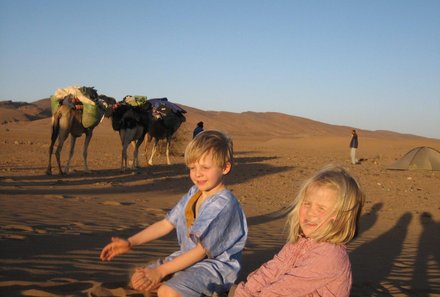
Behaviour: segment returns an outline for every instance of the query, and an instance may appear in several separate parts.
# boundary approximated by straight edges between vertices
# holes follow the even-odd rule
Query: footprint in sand
[[[151,208],[146,207],[142,208],[142,209],[154,215],[161,216],[165,214],[166,213],[165,210],[157,208]]]
[[[61,297],[61,295],[53,294],[49,292],[37,289],[30,289],[22,291],[22,294],[25,296],[38,296],[55,297]]]
[[[116,201],[105,201],[101,203],[99,203],[103,205],[114,206],[127,206],[135,204],[135,202],[125,201],[120,202]]]
[[[0,228],[2,229],[11,230],[28,231],[33,231],[33,228],[29,226],[25,225],[6,225],[1,227]]]
[[[22,240],[26,239],[26,236],[13,234],[8,234],[10,235],[1,235],[0,238],[5,239],[9,239]]]
[[[55,195],[49,194],[47,195],[42,196],[45,198],[54,199],[73,199],[78,197],[66,195],[59,195],[53,194]]]

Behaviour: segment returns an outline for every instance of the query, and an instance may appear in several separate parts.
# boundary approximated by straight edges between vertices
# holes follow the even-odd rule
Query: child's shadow
[[[353,278],[352,297],[359,296],[393,296],[387,287],[382,286],[384,282],[392,283],[392,286],[401,288],[402,286],[391,278],[390,274],[397,275],[398,279],[403,279],[407,276],[404,271],[396,270],[396,267],[402,264],[398,258],[402,253],[403,248],[409,225],[412,219],[412,214],[408,211],[398,220],[393,228],[373,240],[363,244],[350,253],[350,257],[353,271]]]
[[[360,227],[359,231],[358,236],[362,233],[366,232],[367,231],[373,227],[377,221],[380,210],[383,208],[383,203],[381,202],[373,205],[370,211],[371,212],[367,212],[363,215],[362,216],[360,220]]]

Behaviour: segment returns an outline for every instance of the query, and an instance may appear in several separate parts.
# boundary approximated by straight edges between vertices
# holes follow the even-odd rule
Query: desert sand
[[[0,109],[0,221],[0,296],[143,296],[127,287],[127,281],[130,270],[151,260],[168,255],[177,248],[174,234],[135,249],[111,262],[100,262],[99,253],[112,236],[127,237],[163,217],[191,186],[183,160],[183,150],[197,121],[205,121],[205,129],[219,129],[231,135],[234,141],[236,162],[232,172],[227,178],[228,186],[240,200],[248,218],[249,233],[240,280],[273,256],[286,241],[285,227],[286,209],[304,180],[316,170],[329,163],[346,166],[359,180],[367,196],[361,219],[360,236],[348,245],[353,271],[353,286],[351,296],[440,296],[440,171],[389,171],[386,167],[415,146],[430,146],[440,151],[440,140],[382,131],[367,131],[357,126],[360,144],[357,156],[363,160],[358,166],[349,164],[349,146],[351,127],[335,126],[306,119],[275,113],[239,113],[204,111],[185,106],[188,121],[180,128],[173,148],[172,165],[166,165],[164,155],[155,158],[153,166],[147,166],[144,153],[140,154],[143,168],[120,173],[121,146],[118,134],[112,130],[110,120],[106,119],[96,128],[89,149],[89,166],[91,173],[83,173],[82,149],[83,137],[78,141],[69,176],[59,176],[54,166],[52,176],[46,176],[50,135],[50,121],[47,101],[42,100],[33,105],[18,106],[4,103]],[[69,141],[63,150],[62,161],[66,161]]]

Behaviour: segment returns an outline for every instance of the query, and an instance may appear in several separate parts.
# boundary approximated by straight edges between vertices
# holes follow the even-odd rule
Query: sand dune
[[[182,152],[197,122],[203,120],[206,127],[224,130],[233,136],[236,154],[236,164],[227,182],[241,202],[247,215],[250,229],[241,279],[277,252],[285,241],[284,228],[286,209],[303,180],[315,170],[328,163],[344,164],[359,179],[367,195],[367,201],[362,215],[360,236],[348,246],[352,262],[354,279],[352,296],[440,296],[440,171],[390,171],[385,168],[413,147],[425,145],[440,150],[440,140],[400,134],[392,132],[359,130],[361,165],[350,165],[348,147],[351,127],[336,126],[278,113],[239,113],[204,111],[186,106],[187,120],[180,129],[172,158],[173,165],[167,166],[163,154],[157,158],[155,166],[147,167],[143,156],[141,169],[124,173],[119,172],[121,149],[118,134],[111,129],[110,121],[106,119],[97,127],[89,149],[89,166],[93,173],[87,174],[82,171],[81,147],[83,140],[78,141],[70,176],[45,176],[50,132],[50,119],[44,116],[49,108],[47,99],[33,106],[0,105],[0,179],[0,296],[143,296],[127,287],[128,274],[132,268],[174,251],[177,246],[173,235],[136,249],[110,263],[102,263],[98,258],[100,250],[113,235],[128,236],[161,218],[191,185],[183,161]],[[67,147],[63,151],[62,159],[66,161]]]

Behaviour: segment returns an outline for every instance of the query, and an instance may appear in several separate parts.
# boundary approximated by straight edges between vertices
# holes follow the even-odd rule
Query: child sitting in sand
[[[356,180],[343,168],[331,166],[323,169],[306,181],[293,203],[288,219],[289,230],[288,242],[274,258],[249,275],[246,281],[239,284],[230,296],[240,297],[247,296],[292,296],[336,296],[340,297],[349,296],[351,287],[351,267],[345,244],[354,238],[360,213],[364,200],[364,196]]]
[[[233,141],[221,132],[210,130],[198,134],[188,145],[185,152],[185,161],[189,169],[189,174],[194,185],[182,198],[163,220],[159,221],[127,239],[114,237],[111,242],[101,252],[101,260],[110,260],[116,256],[127,252],[134,247],[161,237],[176,229],[180,250],[153,265],[136,269],[131,279],[131,283],[134,289],[148,292],[157,289],[158,296],[211,296],[228,290],[236,280],[241,267],[240,260],[247,236],[247,225],[244,213],[238,201],[232,193],[224,187],[223,177],[231,171],[233,160]]]

